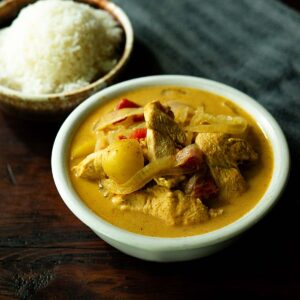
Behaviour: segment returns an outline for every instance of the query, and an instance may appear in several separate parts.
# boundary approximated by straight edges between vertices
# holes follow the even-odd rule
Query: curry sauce
[[[203,91],[189,88],[184,88],[159,86],[139,89],[123,94],[100,105],[81,125],[76,132],[71,145],[69,167],[72,184],[82,200],[97,214],[109,222],[119,227],[133,232],[151,236],[170,237],[178,237],[194,235],[208,232],[219,228],[231,223],[240,218],[255,206],[264,194],[270,182],[273,169],[273,157],[272,150],[268,141],[256,122],[246,113],[229,100],[217,95]],[[142,106],[154,100],[158,100],[163,104],[173,100],[190,105],[195,108],[203,106],[206,112],[211,114],[218,115],[240,116],[247,120],[250,128],[249,139],[255,150],[258,154],[258,160],[255,164],[245,168],[241,167],[241,172],[247,183],[247,190],[241,195],[225,201],[211,201],[210,206],[215,209],[222,209],[223,213],[198,224],[188,225],[183,225],[169,224],[158,218],[137,211],[123,210],[116,208],[110,196],[103,194],[96,181],[90,181],[75,176],[71,169],[76,166],[83,158],[72,158],[72,153],[76,153],[77,149],[86,144],[88,149],[93,153],[93,148],[96,143],[96,137],[93,129],[99,118],[101,116],[113,110],[121,98],[127,98]]]

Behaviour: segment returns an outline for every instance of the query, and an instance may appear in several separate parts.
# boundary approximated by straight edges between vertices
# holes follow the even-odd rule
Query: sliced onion
[[[143,115],[144,111],[144,110],[143,106],[139,108],[126,108],[110,112],[102,116],[96,123],[93,128],[94,131],[97,131],[103,129],[112,124],[122,120],[128,117],[138,115]]]
[[[132,130],[124,128],[125,127],[120,126],[119,128],[118,126],[116,130],[112,130],[108,131],[107,136],[108,144],[111,144],[116,141],[120,139],[119,137],[123,137],[127,138],[128,135]]]
[[[138,172],[126,182],[122,184],[118,184],[110,179],[105,179],[100,182],[109,192],[116,194],[129,194],[138,190],[145,186],[149,182],[155,177],[160,176],[163,174],[165,175],[166,170],[176,167],[176,160],[174,156],[168,156],[151,162]]]
[[[186,104],[180,102],[174,101],[170,101],[166,103],[171,109],[174,114],[175,121],[182,124],[186,123],[193,115],[193,114],[195,110],[194,108]]]
[[[109,144],[113,143],[115,141],[120,139],[120,137],[128,138],[132,133],[135,130],[142,128],[145,128],[145,122],[141,122],[143,123],[137,123],[127,128],[124,126],[116,126],[116,129],[114,130],[109,130],[106,134],[106,138]],[[101,130],[97,131],[100,132],[101,132]]]
[[[138,190],[145,186],[149,182],[156,177],[162,176],[173,175],[181,175],[195,173],[195,171],[199,172],[203,163],[203,154],[198,147],[194,144],[193,144],[186,147],[179,151],[176,155],[172,156],[168,156],[152,161],[134,175],[126,182],[122,184],[118,184],[110,179],[105,179],[101,181],[102,185],[110,192],[116,194],[129,194]]]
[[[199,107],[196,111],[195,114],[191,120],[190,125],[184,128],[187,131],[201,133],[208,132],[206,133],[218,132],[222,133],[239,134],[243,133],[246,129],[248,125],[246,120],[239,116],[217,115],[212,115],[204,112],[203,107]]]
[[[181,167],[176,167],[174,168],[173,168],[160,172],[159,176],[172,176],[192,174],[196,172],[195,171],[194,169],[185,169]]]
[[[95,151],[101,150],[107,147],[108,145],[108,141],[107,136],[104,131],[100,130],[96,132],[96,138]]]
[[[188,126],[184,129],[190,132],[203,133],[220,133],[237,134],[241,134],[246,131],[247,125],[246,123],[246,126],[243,124],[204,124],[206,125]]]

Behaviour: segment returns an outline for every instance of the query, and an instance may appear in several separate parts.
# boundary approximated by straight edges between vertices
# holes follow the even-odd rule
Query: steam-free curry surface
[[[101,115],[113,110],[117,102],[122,98],[127,98],[141,105],[144,105],[149,102],[154,100],[158,100],[164,103],[171,100],[186,103],[194,107],[204,105],[206,112],[213,114],[240,115],[248,121],[252,132],[250,141],[259,155],[259,160],[256,165],[246,170],[241,169],[242,173],[246,180],[248,185],[247,191],[241,196],[232,200],[227,203],[214,203],[214,207],[221,207],[225,210],[222,215],[212,218],[206,222],[195,225],[181,226],[172,226],[166,225],[163,221],[142,213],[129,211],[122,211],[113,206],[111,199],[102,194],[97,183],[78,178],[71,172],[71,168],[78,163],[81,159],[71,159],[71,154],[69,165],[71,181],[76,191],[89,208],[104,219],[117,226],[136,233],[153,236],[168,237],[178,237],[187,236],[205,233],[227,225],[242,217],[255,206],[264,194],[269,184],[273,169],[273,159],[271,147],[268,141],[259,127],[253,119],[229,100],[214,94],[194,89],[173,87],[150,87],[128,92],[108,101],[101,105],[84,121],[75,134],[71,146],[70,153],[86,140],[96,140],[93,131],[93,127],[95,123]]]

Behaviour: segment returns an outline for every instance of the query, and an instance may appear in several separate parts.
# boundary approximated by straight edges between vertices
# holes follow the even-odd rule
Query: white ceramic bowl
[[[271,208],[278,199],[287,181],[289,168],[289,153],[287,143],[282,131],[275,120],[263,107],[250,97],[235,89],[220,83],[205,79],[187,76],[167,75],[153,76],[130,80],[114,85],[99,92],[91,97],[75,109],[66,120],[57,134],[52,153],[52,171],[56,186],[62,198],[71,211],[84,223],[88,226],[101,238],[111,245],[123,252],[136,257],[147,260],[164,262],[190,260],[211,254],[224,247],[240,234],[261,219]],[[132,233],[117,227],[107,222],[90,210],[80,198],[72,187],[68,173],[68,152],[71,140],[78,127],[87,116],[103,102],[120,95],[127,91],[142,87],[156,85],[171,85],[194,88],[209,91],[228,98],[253,116],[271,143],[274,155],[274,172],[268,189],[257,205],[240,219],[220,229],[205,234],[179,238],[165,238],[151,237]]]

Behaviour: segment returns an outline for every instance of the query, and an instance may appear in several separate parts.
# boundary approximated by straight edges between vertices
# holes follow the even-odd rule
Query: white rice
[[[95,9],[85,4],[62,0],[43,0],[28,6],[23,9],[10,27],[0,31],[0,84],[9,88],[27,93],[35,94],[56,93],[70,91],[85,86],[91,82],[98,76],[105,74],[116,65],[118,57],[118,49],[122,40],[122,30],[110,14],[102,10]]]

